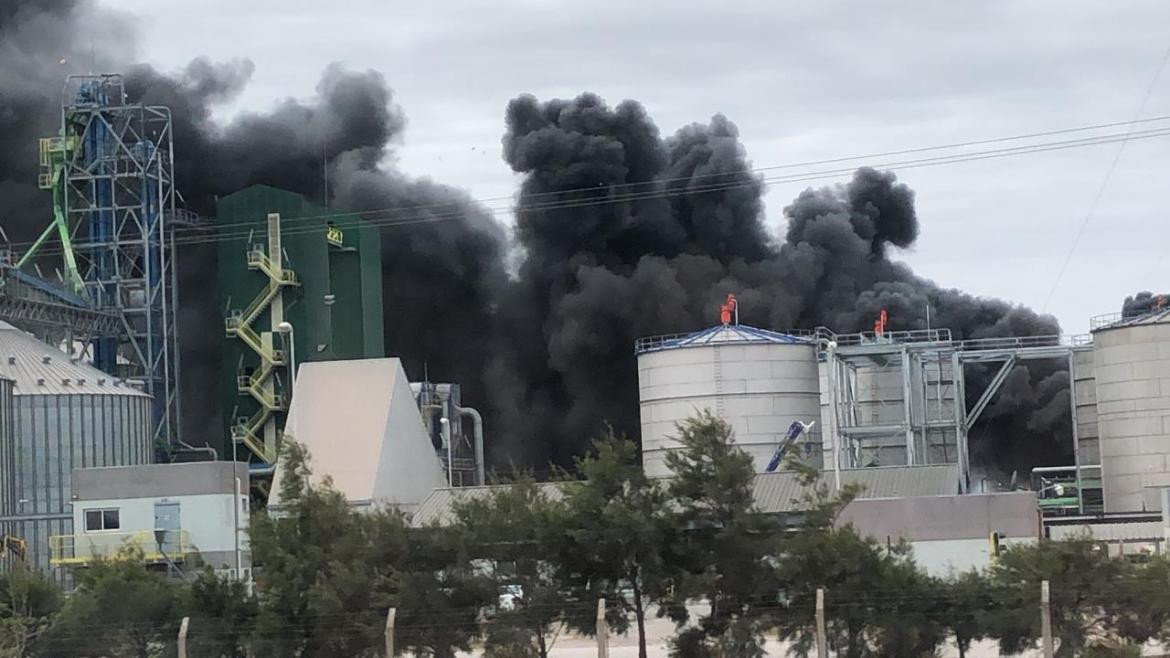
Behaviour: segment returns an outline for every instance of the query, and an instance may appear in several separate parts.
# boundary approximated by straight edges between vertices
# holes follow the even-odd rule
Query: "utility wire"
[[[490,214],[540,212],[628,202],[667,198],[750,187],[768,183],[791,183],[838,177],[856,170],[856,166],[843,168],[801,172],[777,176],[744,178],[745,174],[788,167],[791,165],[777,165],[772,167],[709,175],[713,177],[736,177],[734,182],[687,186],[683,188],[612,194],[612,190],[648,185],[644,183],[618,185],[607,187],[577,188],[576,193],[590,193],[596,195],[591,198],[562,199],[541,203],[524,205],[524,199],[537,195],[519,197],[521,205],[513,207],[484,208]],[[906,160],[867,164],[876,168],[919,168],[1030,154],[1170,136],[1170,128],[1156,128],[1139,131],[1132,130],[1136,122],[1123,122],[1098,126],[1131,125],[1126,132],[967,153],[951,154]],[[293,218],[289,221],[336,218],[346,223],[338,223],[338,228],[355,228],[359,226],[391,227],[459,219],[466,216],[466,208],[471,202],[465,202],[342,212]],[[175,237],[175,245],[216,243],[244,239],[255,232],[255,223],[249,230],[221,231],[209,236],[202,230]],[[447,211],[394,217],[394,213],[430,208],[453,208]],[[286,235],[316,232],[320,228],[315,226],[294,227],[283,230]],[[64,253],[60,246],[42,248],[39,253],[51,255]],[[218,229],[235,226],[249,226],[249,221],[217,225]],[[943,147],[926,147],[891,153],[908,153],[925,151]],[[1068,133],[1083,129],[1066,129],[1032,135]],[[980,141],[984,143],[998,142],[1020,138],[1020,136]],[[565,196],[575,191],[558,191],[538,194]],[[31,246],[31,242],[9,243],[12,247]],[[1138,121],[1145,122],[1166,120],[1168,116]],[[824,162],[845,161],[847,157]],[[82,252],[86,249],[84,243],[78,246]],[[391,217],[379,217],[389,212]]]
[[[767,166],[732,172],[722,172],[618,184],[602,187],[592,186],[545,192],[540,192],[470,200],[460,204],[445,203],[404,206],[404,210],[421,210],[431,208],[444,208],[472,203],[490,206],[493,202],[522,203],[547,197],[568,195],[577,193],[596,192],[600,189],[611,191],[642,188],[679,182],[691,182],[701,179],[743,175],[783,169],[866,160],[874,158],[946,150],[1082,132],[1086,132],[1122,126],[1160,122],[1170,119],[1170,114],[1138,120],[1113,122],[1047,131],[939,145],[858,155]],[[353,213],[338,212],[326,215],[304,216],[287,220],[291,222],[340,216],[347,216]],[[219,229],[249,224],[253,222],[217,223]]]
[[[1132,123],[1127,131],[1127,138],[1122,140],[1111,162],[1083,219],[1077,229],[1073,241],[1068,250],[1042,306],[1042,312],[1046,312],[1056,291],[1087,228],[1106,190],[1120,160],[1130,140],[1128,136],[1145,110],[1146,106],[1156,87],[1160,78],[1170,59],[1170,46],[1168,46],[1156,69],[1153,77],[1140,102]]]

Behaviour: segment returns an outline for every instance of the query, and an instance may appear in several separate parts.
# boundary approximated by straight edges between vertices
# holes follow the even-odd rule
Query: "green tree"
[[[590,603],[605,597],[611,629],[626,633],[632,615],[638,639],[639,658],[647,658],[645,619],[650,605],[665,598],[670,582],[670,550],[677,545],[678,529],[670,512],[665,487],[645,476],[641,467],[637,448],[633,443],[610,433],[593,443],[593,452],[578,461],[578,471],[585,480],[561,483],[567,514],[561,558],[563,580],[571,586],[581,614],[573,617],[575,629],[591,634],[595,626],[595,611]]]
[[[840,513],[858,496],[860,488],[847,486],[838,491],[831,490],[816,471],[792,461],[787,467],[796,472],[804,491],[799,500],[800,522],[796,530],[783,539],[778,566],[787,604],[775,618],[781,638],[792,641],[796,654],[807,657],[815,646],[814,622],[815,592],[820,586],[826,589],[827,628],[830,643],[841,657],[853,658],[884,656],[896,658],[932,655],[946,632],[936,619],[935,583],[914,564],[906,544],[883,546],[858,534],[852,526],[839,524]]]
[[[469,651],[472,643],[481,635],[480,617],[484,609],[498,600],[493,580],[473,558],[468,549],[470,542],[463,527],[447,527],[430,527],[414,530],[407,534],[409,541],[402,564],[386,582],[387,591],[397,608],[396,647],[413,651],[418,655],[439,658],[454,658],[456,651]]]
[[[676,439],[681,448],[666,454],[666,464],[675,473],[668,486],[675,526],[685,532],[677,543],[681,550],[669,560],[677,574],[674,597],[667,607],[677,623],[685,622],[688,616],[682,601],[701,598],[710,605],[709,612],[698,619],[698,633],[693,631],[682,636],[688,644],[675,643],[675,655],[696,655],[705,643],[720,655],[747,658],[764,655],[762,633],[779,591],[774,559],[782,527],[777,519],[758,513],[754,506],[753,487],[755,474],[752,459],[734,444],[731,427],[707,410],[679,424]]]
[[[551,497],[530,478],[524,477],[508,486],[493,487],[483,496],[470,496],[456,502],[454,512],[456,522],[465,529],[469,555],[473,556],[497,592],[510,591],[513,595],[508,605],[496,609],[488,627],[487,650],[493,656],[532,655],[547,658],[549,651],[565,625],[565,613],[574,609],[566,604],[565,591],[558,576],[556,555],[563,540],[565,505],[557,498]]]
[[[955,643],[960,658],[965,658],[971,644],[988,636],[988,611],[995,602],[994,594],[985,575],[973,569],[936,582],[937,593],[933,601],[935,618],[941,626],[947,628]]]
[[[1124,611],[1118,621],[1118,631],[1127,641],[1140,644],[1152,638],[1157,640],[1164,646],[1170,646],[1170,557],[1162,554],[1150,558],[1148,562],[1133,569],[1133,578],[1118,584],[1118,595],[1124,598]]]
[[[1007,547],[989,570],[992,580],[999,589],[998,598],[1004,603],[989,618],[992,634],[999,639],[1001,650],[1007,653],[1017,653],[1036,643],[1040,636],[1039,596],[1042,581],[1049,581],[1053,635],[1058,640],[1057,657],[1083,656],[1091,641],[1116,642],[1120,637],[1120,630],[1134,605],[1144,605],[1139,601],[1126,600],[1125,584],[1138,582],[1137,568],[1130,561],[1111,558],[1104,546],[1086,538],[1059,541],[1043,541],[1033,544],[1018,544]]]
[[[258,511],[251,519],[250,538],[259,603],[256,640],[258,654],[279,656],[376,655],[383,641],[385,610],[391,603],[376,598],[374,587],[380,573],[393,565],[375,560],[371,535],[371,517],[355,512],[328,479],[317,485],[311,484],[309,458],[303,447],[291,441],[282,446],[281,510]]]
[[[204,656],[211,658],[243,658],[246,654],[251,635],[254,631],[258,610],[255,598],[250,595],[244,583],[237,580],[224,578],[207,569],[198,574],[185,592],[184,608],[191,620],[188,634],[189,655],[197,657]]]
[[[0,575],[0,656],[24,656],[32,651],[38,640],[62,605],[62,594],[56,584],[46,579],[40,572],[32,570],[24,562],[18,561],[12,564],[9,571]]]
[[[87,568],[74,571],[78,588],[70,596],[50,627],[45,632],[40,650],[41,655],[63,658],[93,656],[105,656],[113,658],[146,658],[173,653],[182,612],[181,601],[183,584],[147,567],[142,551],[127,549],[114,557],[93,562]]]

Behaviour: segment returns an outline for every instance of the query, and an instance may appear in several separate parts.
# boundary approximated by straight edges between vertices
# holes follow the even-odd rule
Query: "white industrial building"
[[[417,402],[400,360],[396,358],[306,362],[298,370],[284,436],[308,449],[314,481],[319,484],[327,476],[353,506],[393,505],[408,510],[413,509],[433,490],[446,485],[444,471],[420,414]],[[281,504],[282,469],[276,468],[269,506],[279,509]]]
[[[140,552],[146,562],[183,571],[207,566],[218,572],[248,580],[251,564],[247,535],[249,511],[247,464],[241,462],[210,461],[202,462],[80,469],[72,473],[72,533],[52,537],[52,562],[55,566],[82,567],[97,559],[110,557],[128,549]]]
[[[917,562],[931,574],[941,576],[989,565],[991,560],[991,535],[996,534],[1001,545],[1037,541],[1041,536],[1041,519],[1033,492],[1011,492],[958,495],[955,483],[957,469],[954,465],[880,467],[840,471],[841,484],[860,487],[861,493],[842,513],[838,523],[851,525],[861,534],[883,544],[909,543]],[[799,520],[802,497],[811,492],[794,472],[757,473],[753,485],[753,500],[758,513],[782,517],[790,527]],[[411,520],[417,528],[454,522],[454,506],[457,501],[486,495],[496,488],[509,485],[437,489],[421,503]],[[560,497],[562,487],[575,484],[545,483],[540,485],[551,498]],[[833,475],[825,474],[817,485],[828,484]]]

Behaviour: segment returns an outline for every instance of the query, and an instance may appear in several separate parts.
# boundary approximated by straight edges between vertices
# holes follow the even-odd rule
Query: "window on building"
[[[88,532],[108,530],[116,530],[120,528],[120,517],[119,510],[114,509],[85,510],[85,530]]]

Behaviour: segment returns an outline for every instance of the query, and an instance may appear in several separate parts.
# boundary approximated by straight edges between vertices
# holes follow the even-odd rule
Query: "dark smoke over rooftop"
[[[212,119],[212,108],[243,90],[253,70],[252,62],[196,60],[177,72],[163,72],[135,62],[133,29],[87,2],[0,2],[0,8],[0,202],[0,218],[13,241],[27,240],[47,220],[49,200],[36,186],[36,138],[55,131],[62,80],[70,71],[125,70],[132,100],[170,106],[174,115],[178,184],[189,207],[210,214],[216,196],[262,182],[320,199],[325,194],[324,157],[333,202],[343,208],[377,211],[383,230],[387,351],[405,358],[410,376],[461,382],[465,401],[485,410],[496,464],[568,465],[606,421],[631,436],[638,434],[636,372],[632,343],[638,336],[696,329],[715,323],[718,304],[729,291],[738,294],[742,322],[779,329],[827,326],[841,332],[867,329],[880,309],[887,309],[892,329],[924,328],[928,305],[934,326],[949,327],[959,338],[1058,333],[1055,319],[1003,301],[974,297],[918,277],[895,256],[913,245],[920,229],[913,192],[891,173],[862,168],[845,184],[805,190],[784,210],[785,234],[772,236],[763,218],[763,182],[753,171],[734,122],[719,114],[664,136],[639,103],[626,100],[612,107],[594,93],[557,101],[521,95],[508,104],[502,157],[522,177],[512,244],[497,218],[458,189],[402,175],[386,164],[407,121],[386,80],[376,72],[327,67],[311,100],[282,100],[267,112],[245,113],[224,124]],[[977,458],[1004,469],[1066,461],[1067,375],[1056,366],[1017,367],[971,441]],[[212,289],[193,283],[214,277],[214,245],[185,246],[179,257],[186,429],[191,442],[218,442],[214,388],[223,320]],[[102,40],[116,47],[73,53],[82,19],[122,38]],[[978,396],[982,373],[974,373],[967,393]],[[506,274],[509,257],[519,258],[513,277]]]
[[[1124,301],[1121,310],[1123,318],[1128,318],[1137,317],[1151,312],[1158,309],[1165,308],[1168,298],[1166,294],[1156,294],[1149,291],[1142,291],[1131,296],[1127,296]]]

